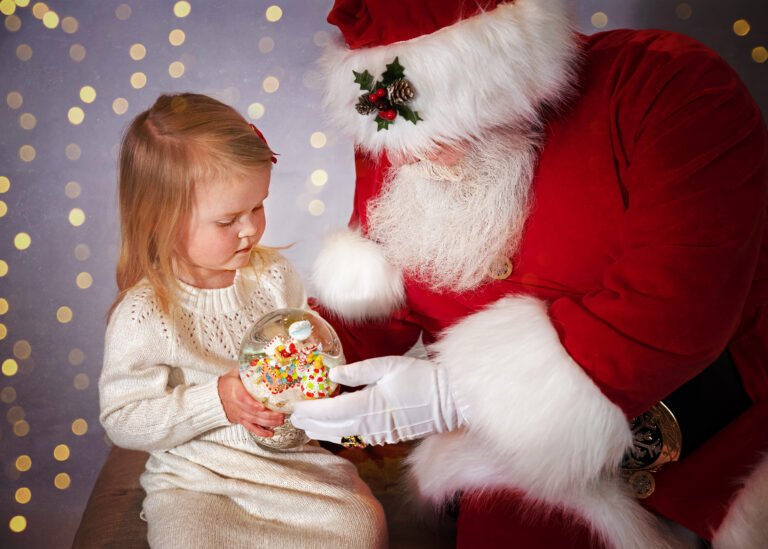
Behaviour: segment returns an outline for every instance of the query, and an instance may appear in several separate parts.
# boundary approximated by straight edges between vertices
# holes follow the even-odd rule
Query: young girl
[[[303,285],[289,263],[275,252],[256,247],[265,229],[264,202],[268,194],[273,155],[260,133],[231,108],[204,95],[164,96],[134,120],[124,137],[120,157],[119,192],[122,243],[117,268],[118,296],[112,309],[106,335],[104,366],[100,381],[101,421],[114,444],[151,453],[140,481],[147,494],[143,504],[151,547],[378,547],[387,544],[383,511],[351,464],[313,444],[280,453],[258,447],[251,435],[270,436],[272,428],[283,423],[284,415],[269,411],[248,395],[240,380],[236,358],[245,332],[262,314],[279,307],[307,307]]]

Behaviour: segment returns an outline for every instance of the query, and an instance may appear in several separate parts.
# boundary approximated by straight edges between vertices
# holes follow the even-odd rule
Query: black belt
[[[648,497],[656,489],[652,473],[666,463],[683,458],[691,453],[750,407],[752,403],[744,388],[730,353],[726,349],[717,360],[692,379],[669,395],[647,412],[633,419],[631,423],[633,434],[633,447],[627,452],[621,465],[621,470],[638,498]]]

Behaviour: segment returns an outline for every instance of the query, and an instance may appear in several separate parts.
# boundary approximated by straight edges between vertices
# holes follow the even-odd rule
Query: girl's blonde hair
[[[121,228],[121,242],[116,271],[118,294],[111,310],[119,303],[128,291],[144,278],[154,289],[160,308],[166,313],[176,302],[176,290],[180,287],[173,272],[173,259],[180,226],[191,212],[195,186],[215,179],[251,176],[256,169],[270,170],[273,153],[263,139],[245,119],[231,107],[204,95],[186,93],[177,95],[161,95],[151,108],[136,116],[122,139],[119,163],[119,204]]]

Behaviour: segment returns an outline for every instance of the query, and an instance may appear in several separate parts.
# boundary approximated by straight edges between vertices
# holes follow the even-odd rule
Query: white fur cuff
[[[608,399],[563,348],[542,302],[528,297],[507,297],[449,329],[433,348],[438,354],[437,360],[446,368],[458,403],[468,416],[471,433],[506,466],[509,482],[529,492],[548,499],[562,490],[580,490],[610,469],[614,469],[631,443],[631,431],[622,410]]]
[[[404,303],[404,289],[402,273],[387,262],[379,246],[356,232],[346,230],[331,235],[327,238],[324,246],[314,264],[313,280],[320,302],[343,318],[353,321],[386,317],[394,310]]]

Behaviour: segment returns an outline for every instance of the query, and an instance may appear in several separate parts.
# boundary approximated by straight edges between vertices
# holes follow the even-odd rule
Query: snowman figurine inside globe
[[[261,317],[247,333],[241,346],[239,358],[241,380],[251,396],[268,408],[286,414],[285,424],[275,428],[273,437],[261,437],[253,435],[257,443],[267,448],[281,450],[297,447],[310,441],[304,431],[293,426],[290,422],[290,416],[296,403],[308,399],[328,398],[338,394],[338,386],[327,378],[329,370],[345,361],[338,336],[330,325],[314,312],[302,309],[288,308],[273,311]]]

